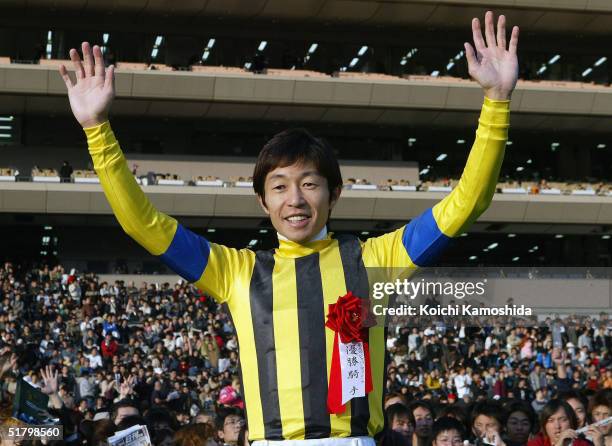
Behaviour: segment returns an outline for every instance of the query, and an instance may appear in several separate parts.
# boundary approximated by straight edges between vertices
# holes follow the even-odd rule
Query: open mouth
[[[299,229],[304,227],[310,222],[311,218],[309,215],[301,214],[296,215],[290,216],[285,218],[285,220],[292,228]]]

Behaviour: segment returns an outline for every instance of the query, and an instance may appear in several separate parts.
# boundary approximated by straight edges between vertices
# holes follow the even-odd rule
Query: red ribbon
[[[327,406],[329,414],[342,414],[346,409],[346,405],[342,403],[342,371],[340,358],[339,343],[361,342],[363,346],[365,365],[365,389],[366,395],[373,390],[369,348],[368,342],[369,338],[368,328],[373,325],[371,316],[367,307],[363,305],[363,300],[349,292],[345,295],[340,297],[335,304],[329,304],[326,326],[335,332],[328,392]]]

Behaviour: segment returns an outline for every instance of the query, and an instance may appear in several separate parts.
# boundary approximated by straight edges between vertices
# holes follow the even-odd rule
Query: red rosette
[[[365,391],[367,395],[372,389],[372,383],[370,359],[368,340],[368,329],[376,323],[373,313],[369,311],[368,301],[360,298],[350,291],[346,294],[338,298],[337,303],[329,305],[327,317],[326,326],[335,332],[327,405],[329,414],[342,414],[345,410],[345,406],[342,402],[342,367],[340,363],[339,340],[344,344],[354,342],[362,342],[365,358]]]

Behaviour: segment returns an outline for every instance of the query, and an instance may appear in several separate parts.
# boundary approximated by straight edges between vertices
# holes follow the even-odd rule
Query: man
[[[438,204],[396,231],[363,242],[353,237],[335,237],[327,231],[327,222],[343,188],[340,170],[331,148],[305,131],[298,129],[281,132],[266,144],[258,157],[253,176],[257,199],[278,233],[280,247],[274,251],[260,252],[233,249],[210,242],[179,224],[176,220],[156,210],[135,182],[107,119],[114,93],[114,67],[104,68],[100,47],[82,43],[84,63],[74,48],[69,52],[78,78],[73,84],[65,67],[59,69],[66,84],[73,113],[85,131],[94,166],[111,207],[123,229],[141,245],[207,294],[227,305],[237,331],[243,375],[243,388],[251,440],[290,440],[317,439],[317,444],[328,444],[323,439],[334,439],[334,445],[342,445],[340,438],[353,437],[347,444],[373,445],[372,437],[383,429],[384,421],[382,407],[384,380],[385,332],[383,324],[367,329],[372,375],[372,391],[365,396],[352,398],[343,412],[330,414],[326,403],[335,333],[324,326],[328,307],[350,291],[361,298],[369,296],[366,267],[409,268],[431,264],[453,237],[462,233],[488,206],[493,196],[503,156],[509,119],[509,100],[518,78],[517,48],[518,28],[514,27],[507,47],[504,15],[498,19],[496,37],[493,13],[486,12],[484,39],[477,18],[472,23],[475,49],[466,42],[465,49],[470,74],[484,89],[485,98],[476,139],[461,180],[455,190]]]
[[[412,442],[412,438],[415,428],[415,421],[410,409],[403,404],[397,403],[389,406],[386,410],[387,423],[390,429],[387,433],[383,442],[384,445],[401,446],[411,446]]]
[[[412,446],[425,446],[429,445],[429,442],[432,431],[431,432],[434,420],[434,413],[432,407],[426,401],[420,400],[413,403],[409,406],[415,423],[415,428],[412,437]]]
[[[501,405],[495,402],[487,401],[483,401],[475,405],[470,414],[472,435],[475,440],[474,443],[479,444],[486,443],[498,446],[506,446],[501,437],[502,429],[506,421],[506,415]]]
[[[237,410],[226,410],[221,411],[216,420],[217,434],[222,445],[235,446],[238,444],[238,439],[241,429],[244,424],[244,420],[239,411]]]

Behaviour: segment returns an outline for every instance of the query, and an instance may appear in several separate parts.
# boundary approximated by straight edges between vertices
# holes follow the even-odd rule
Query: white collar
[[[324,239],[327,235],[327,228],[325,225],[320,232],[315,236],[307,242],[311,242],[318,241]],[[288,241],[289,239],[281,234],[277,232],[277,235],[279,240]]]

